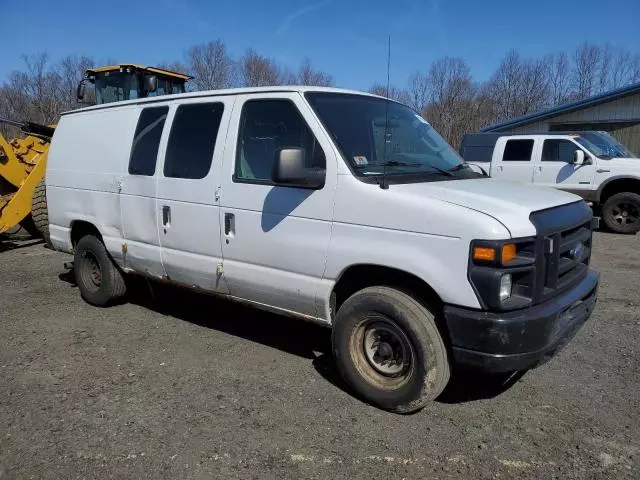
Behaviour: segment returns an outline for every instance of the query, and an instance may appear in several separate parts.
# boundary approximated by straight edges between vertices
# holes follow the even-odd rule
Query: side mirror
[[[148,76],[143,76],[143,87],[145,92],[148,93],[155,92],[157,88],[157,77],[154,75],[150,75]]]
[[[77,101],[81,103],[84,99],[86,92],[85,79],[82,79],[78,85],[77,90]]]
[[[275,183],[295,187],[315,189],[321,188],[324,185],[326,170],[321,168],[307,168],[305,165],[305,150],[301,148],[284,148],[276,151],[276,157],[272,172],[272,179]]]
[[[574,152],[573,160],[573,164],[579,166],[585,164],[585,155],[583,151],[577,148]]]

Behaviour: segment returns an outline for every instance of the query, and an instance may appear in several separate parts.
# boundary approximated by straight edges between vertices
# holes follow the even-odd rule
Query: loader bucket
[[[14,139],[9,142],[0,133],[0,233],[6,232],[20,225],[31,213],[34,194],[39,183],[44,179],[46,168],[46,161],[50,143],[50,138],[36,135],[28,135],[24,138]]]

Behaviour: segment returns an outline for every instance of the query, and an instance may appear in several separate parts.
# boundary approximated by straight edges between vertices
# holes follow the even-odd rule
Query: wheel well
[[[613,180],[605,185],[600,194],[599,202],[603,204],[613,195],[618,193],[625,192],[640,193],[640,179],[628,178],[623,178],[619,179]]]
[[[102,241],[102,237],[98,229],[94,225],[89,222],[83,221],[73,221],[71,228],[71,241],[73,246],[75,247],[81,238],[87,235],[93,235]]]
[[[386,286],[393,287],[410,294],[419,301],[433,309],[432,313],[437,316],[442,307],[442,301],[435,291],[425,281],[414,275],[401,270],[383,266],[373,265],[355,265],[346,269],[339,278],[332,292],[332,312],[336,312],[345,300],[358,291],[370,286]]]

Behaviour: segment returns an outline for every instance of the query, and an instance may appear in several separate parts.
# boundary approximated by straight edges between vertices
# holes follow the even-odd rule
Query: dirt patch
[[[600,300],[593,317],[561,353],[540,368],[515,377],[487,378],[468,372],[460,376],[442,399],[413,416],[392,415],[355,400],[338,378],[330,358],[329,331],[320,327],[192,294],[167,288],[153,298],[142,284],[132,303],[99,310],[84,303],[62,267],[68,257],[36,245],[13,243],[10,248],[0,249],[0,478],[497,478],[640,478],[640,317],[638,294],[640,282],[640,237],[596,234],[593,264],[603,273]]]

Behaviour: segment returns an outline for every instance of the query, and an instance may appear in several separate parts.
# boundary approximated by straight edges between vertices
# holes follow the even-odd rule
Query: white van
[[[125,274],[139,274],[210,292],[275,311],[321,322],[331,327],[334,356],[342,375],[360,397],[380,407],[399,412],[412,412],[443,392],[455,363],[502,371],[529,369],[550,357],[578,330],[594,309],[599,276],[589,267],[592,233],[592,212],[578,196],[555,190],[524,186],[485,178],[470,170],[426,121],[401,104],[368,94],[328,88],[282,87],[201,92],[108,104],[65,113],[56,128],[46,172],[51,241],[56,249],[74,254],[74,270],[81,295],[91,304],[105,306],[126,294]]]

